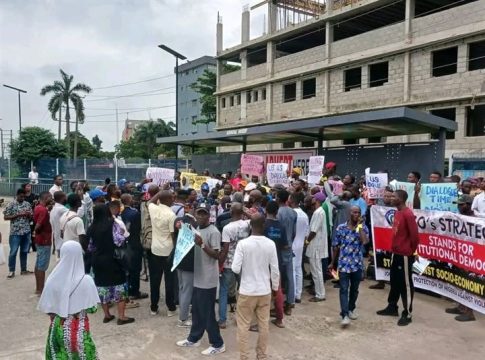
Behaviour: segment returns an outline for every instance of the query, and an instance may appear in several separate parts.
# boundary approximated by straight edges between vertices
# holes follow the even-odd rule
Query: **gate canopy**
[[[158,138],[156,143],[165,144],[173,144],[189,146],[212,146],[245,145],[292,142],[297,141],[337,140],[354,139],[372,137],[382,137],[431,133],[436,133],[444,130],[452,132],[457,131],[457,125],[455,121],[439,117],[426,112],[406,107],[392,108],[305,119],[259,125],[249,127],[211,132],[206,134],[195,134],[191,136],[179,136]]]

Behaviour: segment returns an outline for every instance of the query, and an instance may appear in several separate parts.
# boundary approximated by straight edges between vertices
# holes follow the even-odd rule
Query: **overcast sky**
[[[224,48],[236,45],[240,40],[241,9],[250,0],[56,0],[0,0],[0,82],[27,90],[27,94],[22,94],[22,126],[38,126],[50,129],[57,135],[57,122],[53,121],[47,110],[48,97],[39,96],[41,87],[60,79],[59,68],[73,75],[75,82],[83,82],[95,90],[85,99],[86,123],[79,130],[89,139],[98,134],[102,140],[104,150],[112,150],[116,142],[116,124],[115,107],[119,108],[120,134],[127,116],[131,119],[163,118],[169,121],[174,121],[175,89],[174,58],[156,47],[163,42],[191,59],[215,53],[217,11],[223,16],[224,30]],[[18,132],[18,110],[17,93],[2,86],[0,90],[0,128],[14,130],[14,137]],[[252,17],[254,34],[263,29],[263,15],[256,13]],[[99,89],[108,86],[152,79],[160,79],[127,86]],[[114,97],[139,93],[144,96]],[[158,108],[147,111],[147,107]],[[113,96],[107,100],[104,95]],[[260,1],[251,0],[252,4]]]

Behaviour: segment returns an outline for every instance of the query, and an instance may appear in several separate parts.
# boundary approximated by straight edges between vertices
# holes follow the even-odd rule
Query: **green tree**
[[[100,152],[84,135],[79,132],[72,132],[68,135],[70,139],[74,139],[74,142],[69,142],[68,144],[67,137],[64,141],[66,146],[70,145],[70,150],[72,153],[77,143],[77,150],[79,158],[100,158]]]
[[[175,124],[172,122],[165,123],[162,119],[158,119],[155,121],[149,121],[137,127],[130,139],[121,141],[119,145],[116,146],[116,150],[119,158],[141,158],[145,159],[152,158],[158,158],[159,155],[163,155],[167,157],[175,156],[176,146],[170,145],[158,145],[156,139],[160,137],[166,137],[175,136]]]
[[[78,124],[84,122],[84,105],[80,93],[91,93],[91,88],[85,84],[81,83],[73,84],[74,77],[66,73],[60,68],[61,77],[62,81],[56,80],[53,84],[44,86],[41,90],[40,94],[44,96],[48,94],[52,94],[48,104],[48,109],[53,119],[56,120],[56,114],[59,113],[59,121],[61,118],[62,110],[62,106],[65,105],[66,137],[66,141],[69,149],[70,147],[70,122],[71,116],[70,114],[71,104],[75,112],[76,122],[76,127],[75,131],[78,132]],[[74,147],[74,158],[78,157],[76,153],[77,144]],[[59,128],[61,127],[59,123]]]
[[[21,168],[30,167],[30,161],[36,162],[38,160],[44,157],[51,158],[64,158],[67,154],[67,147],[63,141],[58,141],[53,133],[48,130],[38,127],[23,127],[18,138],[13,140],[11,144],[11,156]]]
[[[91,142],[96,149],[99,153],[101,151],[102,145],[102,141],[97,134],[92,138]]]

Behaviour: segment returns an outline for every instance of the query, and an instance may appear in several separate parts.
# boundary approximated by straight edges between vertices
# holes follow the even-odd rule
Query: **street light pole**
[[[182,60],[186,60],[187,58],[183,55],[165,45],[162,44],[158,46],[158,47],[163,50],[174,56],[176,60],[175,70],[176,76],[176,90],[175,95],[176,99],[175,100],[176,104],[175,109],[175,126],[176,136],[178,136],[178,96],[179,92],[178,85],[178,72],[179,74],[178,67],[179,59]],[[178,171],[178,157],[179,147],[177,143],[176,148],[176,159],[175,170]]]
[[[19,119],[19,133],[22,129],[21,110],[21,93],[27,93],[27,91],[11,86],[4,84],[3,85],[4,87],[9,88],[18,92],[18,101]]]

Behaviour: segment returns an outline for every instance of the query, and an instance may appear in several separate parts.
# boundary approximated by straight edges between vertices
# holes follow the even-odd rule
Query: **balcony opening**
[[[222,62],[221,75],[227,74],[241,69],[241,62],[239,56],[239,55],[226,59],[225,58]]]
[[[456,121],[456,108],[447,108],[443,109],[435,109],[430,111],[431,114],[437,116],[454,121]],[[455,132],[451,131],[452,132],[448,131],[446,133],[446,139],[455,139]],[[431,135],[431,139],[439,139],[439,133],[432,133]]]
[[[469,43],[468,48],[469,59],[468,62],[468,70],[471,71],[485,68],[485,41],[481,41],[477,42]]]
[[[311,79],[306,79],[302,81],[302,99],[307,99],[312,98],[316,96],[316,78],[309,78]]]
[[[266,100],[266,89],[262,89],[261,96],[261,98],[263,101]]]
[[[458,50],[458,46],[449,48],[438,50],[432,52],[432,76],[437,77],[444,76],[456,73],[457,72]]]
[[[247,68],[257,65],[261,64],[266,63],[267,59],[267,48],[265,44],[263,47],[253,48],[248,48],[246,57],[247,63]]]
[[[485,136],[485,105],[475,105],[473,109],[471,107],[467,107],[466,131],[466,136],[469,137],[481,136]]]
[[[344,86],[345,92],[347,92],[353,89],[359,89],[361,88],[361,84],[362,72],[361,67],[357,67],[359,68],[355,68],[349,69],[344,71]]]
[[[296,100],[296,82],[292,82],[294,83],[290,83],[283,85],[283,102],[291,102]]]
[[[381,143],[385,142],[386,137],[369,137],[367,140],[368,143],[371,144],[377,143]]]
[[[308,29],[303,33],[297,34],[289,38],[283,39],[275,44],[275,58],[279,58],[288,55],[296,53],[315,47],[325,44],[325,27],[320,27],[318,28]]]
[[[387,5],[383,5],[377,8],[366,11],[359,15],[353,15],[341,20],[334,24],[333,33],[333,40],[336,41],[340,40],[361,34],[380,28],[400,22],[405,21],[405,0],[401,0]]]
[[[421,17],[442,11],[445,11],[454,7],[461,6],[478,0],[463,0],[459,1],[455,0],[420,0],[415,2],[415,17]]]
[[[344,139],[343,141],[342,139],[342,144],[345,145],[354,145],[359,143],[359,139]]]
[[[380,62],[382,63],[378,63],[369,65],[369,87],[375,87],[382,86],[388,82],[389,70],[389,63],[387,62]]]

